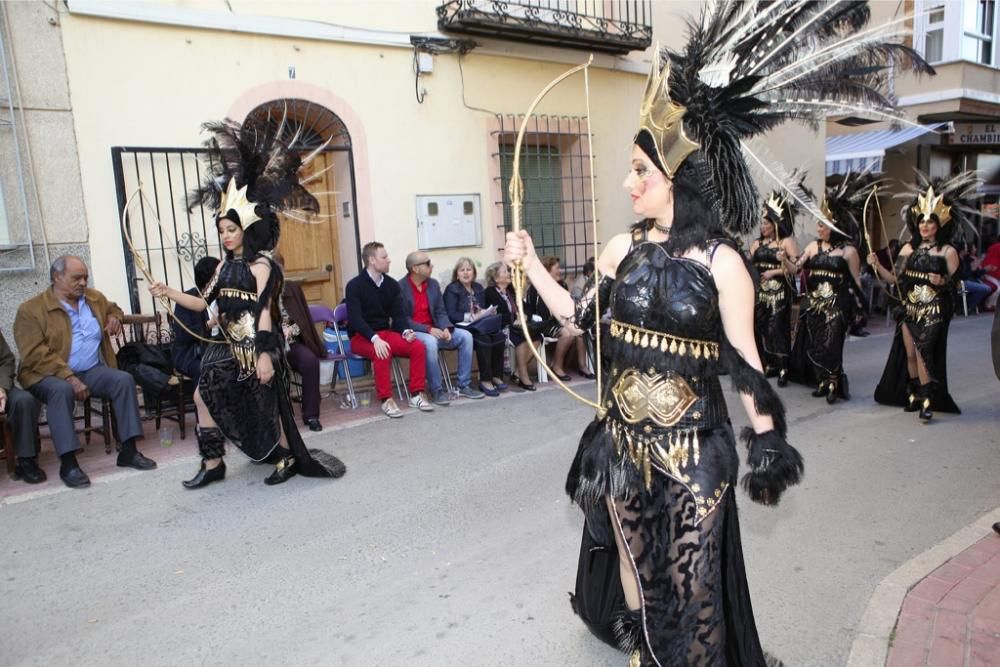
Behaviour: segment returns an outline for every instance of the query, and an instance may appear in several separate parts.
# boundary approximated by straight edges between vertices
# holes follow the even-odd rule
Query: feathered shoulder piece
[[[842,237],[860,247],[862,227],[865,221],[865,210],[873,190],[887,186],[890,181],[886,178],[878,176],[869,169],[856,172],[849,172],[842,176],[837,175],[828,179],[824,201],[821,206],[823,217],[819,219]]]
[[[893,70],[908,67],[918,72],[933,73],[933,69],[902,41],[908,16],[880,26],[868,27],[870,13],[867,1],[807,0],[717,0],[708,3],[698,22],[690,24],[687,43],[681,51],[662,54],[654,63],[643,104],[641,129],[650,127],[667,175],[676,174],[689,155],[701,155],[706,165],[709,182],[706,191],[726,227],[734,233],[747,233],[756,222],[761,208],[749,165],[775,178],[775,170],[752,152],[746,141],[793,118],[817,125],[833,114],[849,114],[905,122],[886,86]],[[796,186],[782,182],[782,187],[817,216],[819,211]],[[647,119],[651,111],[658,111],[658,118]]]
[[[920,240],[917,224],[926,219],[934,219],[938,224],[939,230],[937,236],[938,244],[949,243],[959,244],[971,241],[976,235],[975,219],[982,214],[978,205],[980,197],[979,191],[982,181],[976,171],[970,170],[948,178],[930,178],[922,172],[916,171],[916,182],[907,185],[907,191],[895,196],[906,201],[902,212],[912,239]]]
[[[311,213],[319,212],[319,203],[302,184],[299,173],[327,144],[323,145],[303,157],[295,147],[300,135],[288,136],[286,114],[279,121],[267,115],[251,115],[241,124],[228,119],[204,124],[203,129],[210,134],[204,143],[207,153],[208,173],[202,184],[188,196],[191,209],[201,204],[217,212],[219,218],[234,215],[244,230],[259,220],[275,218],[274,213],[298,210]]]

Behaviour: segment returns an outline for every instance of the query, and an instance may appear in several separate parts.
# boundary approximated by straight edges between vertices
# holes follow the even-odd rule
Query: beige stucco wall
[[[117,145],[192,146],[198,142],[200,122],[243,112],[282,93],[321,96],[346,122],[354,144],[361,243],[378,237],[396,261],[392,273],[401,274],[404,255],[416,247],[414,195],[479,192],[483,203],[483,247],[434,251],[436,266],[447,267],[460,255],[470,255],[483,266],[498,257],[498,238],[491,191],[488,125],[493,116],[467,108],[465,104],[501,113],[522,113],[544,85],[570,65],[538,60],[557,51],[561,58],[583,63],[586,53],[489,42],[463,59],[464,99],[457,55],[435,56],[433,73],[420,78],[427,95],[423,105],[415,101],[411,49],[266,36],[103,19],[63,13],[61,21],[91,249],[95,283],[121,303],[127,302],[110,148]],[[591,70],[591,111],[596,163],[599,235],[603,241],[626,226],[633,218],[622,184],[645,76],[606,68]],[[436,31],[435,2],[248,2],[231,0],[235,14],[277,15],[347,25],[418,33]],[[806,166],[817,189],[822,179],[824,138],[803,127],[778,130],[767,142],[767,156],[792,166]],[[680,13],[701,3],[654,3],[655,38],[665,44],[680,45],[684,31]],[[539,114],[585,115],[581,77],[554,90],[538,109]],[[226,2],[155,2],[183,9],[226,11]],[[649,52],[631,54],[630,60],[649,60]],[[288,66],[295,66],[296,80],[288,79]]]

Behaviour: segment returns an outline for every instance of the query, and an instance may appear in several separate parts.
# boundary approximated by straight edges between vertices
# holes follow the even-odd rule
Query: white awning
[[[827,137],[826,142],[826,162],[879,158],[884,156],[886,150],[909,141],[941,127],[945,123],[939,123],[931,125],[917,127],[909,126],[899,129],[877,130],[837,136]]]

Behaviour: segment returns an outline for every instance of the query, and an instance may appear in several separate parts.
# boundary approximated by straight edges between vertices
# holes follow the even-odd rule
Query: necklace
[[[669,235],[671,230],[671,226],[661,225],[654,218],[653,224],[654,228],[663,233]]]

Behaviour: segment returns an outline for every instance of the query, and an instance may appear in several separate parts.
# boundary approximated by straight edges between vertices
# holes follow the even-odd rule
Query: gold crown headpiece
[[[227,188],[222,193],[217,217],[225,217],[229,210],[234,210],[239,218],[239,223],[244,231],[254,223],[262,219],[256,212],[257,204],[247,199],[247,186],[237,189],[235,176],[229,180]]]
[[[952,207],[944,205],[943,200],[943,194],[935,196],[932,185],[926,193],[918,195],[917,204],[913,206],[911,210],[919,216],[919,219],[928,219],[932,215],[936,215],[941,226],[947,225],[951,218],[950,211]]]
[[[686,136],[683,124],[683,117],[686,112],[686,108],[672,101],[669,92],[670,62],[668,58],[663,66],[659,65],[660,49],[658,43],[654,53],[654,60],[649,74],[643,99],[640,109],[640,120],[639,129],[648,131],[653,140],[659,160],[668,177],[672,179],[687,156],[699,149],[700,145]]]
[[[785,200],[781,197],[772,192],[766,201],[766,207],[771,210],[774,215],[779,219],[783,217]]]

